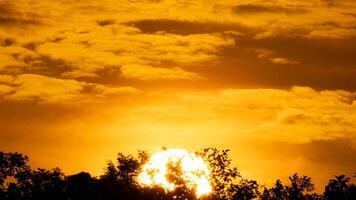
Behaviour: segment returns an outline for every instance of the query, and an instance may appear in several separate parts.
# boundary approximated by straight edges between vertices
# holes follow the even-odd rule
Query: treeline
[[[151,188],[146,188],[140,187],[136,181],[136,178],[140,169],[147,160],[149,156],[146,152],[140,151],[137,156],[130,155],[118,154],[116,162],[108,162],[104,174],[99,177],[92,177],[89,173],[83,172],[73,175],[65,176],[59,168],[49,169],[31,169],[28,156],[18,153],[10,153],[0,152],[0,200],[172,200],[181,199],[192,200],[196,198],[194,194],[194,189],[188,189],[179,176],[170,175],[170,181],[174,182],[177,187],[174,191],[168,192],[159,187]],[[251,199],[272,200],[356,200],[356,187],[347,176],[341,175],[331,179],[325,187],[325,191],[321,194],[314,193],[314,185],[310,177],[302,175],[295,174],[289,177],[289,184],[284,184],[279,180],[270,188],[259,184],[255,181],[246,179],[242,177],[236,167],[231,167],[231,160],[228,155],[229,150],[220,150],[213,148],[208,148],[196,153],[204,158],[209,165],[211,173],[211,183],[213,190],[210,195],[199,198],[209,200],[247,200]]]

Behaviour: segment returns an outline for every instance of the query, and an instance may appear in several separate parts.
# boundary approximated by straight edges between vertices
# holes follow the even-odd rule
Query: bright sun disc
[[[193,153],[189,153],[188,151],[180,149],[167,149],[154,154],[143,167],[141,172],[138,177],[138,181],[141,186],[159,186],[169,191],[173,191],[176,187],[175,183],[170,182],[167,177],[169,169],[168,165],[179,166],[181,173],[181,177],[184,181],[186,186],[190,189],[195,189],[196,195],[198,197],[207,194],[211,193],[211,187],[209,181],[209,177],[210,173],[207,166],[201,157],[199,157]]]

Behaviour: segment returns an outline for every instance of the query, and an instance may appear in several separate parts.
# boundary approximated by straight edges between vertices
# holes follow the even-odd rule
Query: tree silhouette
[[[139,193],[138,188],[136,181],[136,177],[142,161],[147,157],[147,153],[139,151],[138,158],[132,155],[125,155],[122,153],[118,153],[116,161],[118,161],[116,165],[111,161],[108,162],[105,171],[104,175],[101,176],[99,181],[100,183],[100,191],[102,195],[107,199],[135,199]]]
[[[269,188],[264,188],[264,190],[260,197],[260,199],[265,200],[282,200],[286,198],[286,193],[283,185],[281,181],[279,180],[277,180],[275,184],[272,188],[268,189]]]
[[[114,164],[112,161],[108,161],[107,166],[106,166],[104,174],[100,177],[102,178],[100,179],[112,182],[118,182],[119,173]]]
[[[28,189],[32,192],[30,194],[33,199],[48,199],[50,198],[55,200],[58,199],[63,199],[64,195],[63,196],[64,185],[63,183],[64,179],[64,175],[59,168],[56,168],[51,170],[41,169],[40,168],[36,170],[31,172],[30,179],[23,183],[19,182],[21,188],[21,186]]]
[[[192,200],[196,199],[194,192],[194,190],[189,189],[183,177],[183,174],[181,164],[182,166],[181,160],[178,160],[178,161],[174,163],[172,162],[168,162],[167,167],[168,171],[167,172],[167,180],[175,185],[175,189],[171,192],[169,192],[170,199],[185,200]]]
[[[26,172],[30,170],[28,163],[29,160],[27,156],[21,154],[16,152],[14,153],[8,153],[0,152],[0,189],[5,190],[6,188],[5,182],[8,177],[17,177]]]
[[[234,200],[249,200],[257,198],[260,194],[259,190],[259,186],[256,181],[252,180],[245,179],[241,179],[238,184],[233,184],[231,188],[230,188],[232,195],[233,193],[232,198]]]
[[[30,178],[31,170],[28,164],[29,158],[26,156],[16,152],[14,153],[8,153],[0,152],[0,195],[1,199],[22,199],[29,192],[28,188],[23,186],[26,181]],[[11,181],[11,179],[14,180],[15,181]]]
[[[139,163],[138,159],[134,158],[134,156],[130,155],[125,156],[124,154],[120,153],[119,152],[117,158],[118,166],[117,164],[118,178],[119,182],[123,184],[134,184],[134,179],[137,175],[137,170],[140,166],[140,161]]]
[[[66,196],[70,198],[68,199],[75,200],[85,200],[98,199],[99,195],[98,196],[98,191],[100,188],[97,180],[94,178],[88,173],[84,172],[80,172],[80,173],[73,175],[67,177],[65,181],[65,188]]]
[[[344,175],[339,175],[341,176],[335,176],[335,179],[330,180],[325,189],[324,195],[326,200],[338,199],[339,200],[347,200],[356,199],[356,185],[351,183],[350,182],[350,178]]]
[[[219,200],[231,198],[232,194],[232,189],[234,180],[238,177],[240,177],[240,173],[238,171],[236,167],[231,167],[231,160],[228,155],[229,150],[219,150],[215,148],[205,148],[199,153],[205,160],[209,165],[211,174],[212,184],[214,191],[213,195],[215,199]]]
[[[268,189],[269,188],[265,188],[260,197],[260,199],[265,200],[271,199],[272,200],[314,200],[321,199],[323,198],[319,195],[313,192],[314,190],[315,189],[310,177],[306,176],[300,176],[296,173],[289,177],[290,183],[290,185],[286,185],[284,186],[280,180],[277,180],[275,184],[272,188]]]
[[[167,180],[175,184],[176,188],[172,191],[167,191],[160,187],[156,186],[148,188],[139,186],[136,181],[136,177],[144,164],[148,161],[149,155],[143,151],[139,151],[136,156],[119,153],[116,160],[116,163],[109,161],[106,166],[104,174],[97,178],[91,176],[88,172],[83,172],[69,176],[65,176],[59,168],[49,169],[40,169],[32,170],[28,163],[29,161],[28,157],[19,153],[8,153],[0,152],[0,199],[3,200],[197,200],[249,200],[253,199],[270,200],[352,200],[356,199],[356,188],[355,184],[351,183],[351,178],[344,175],[337,176],[328,183],[323,194],[316,194],[310,177],[294,174],[289,177],[289,184],[285,185],[278,179],[272,188],[260,187],[256,181],[243,178],[239,173],[236,167],[231,166],[231,160],[228,155],[229,150],[219,150],[215,148],[207,148],[197,153],[202,156],[209,165],[211,173],[211,184],[213,187],[213,191],[210,195],[197,198],[195,194],[195,188],[188,185],[182,174],[181,162],[171,162],[167,164]]]
[[[0,194],[3,199],[12,199],[16,200],[25,199],[55,199],[64,199],[64,187],[63,183],[64,179],[64,175],[59,168],[57,168],[50,170],[42,169],[32,170],[28,164],[29,160],[27,156],[17,153],[6,153],[0,152],[0,172],[1,194]]]
[[[315,188],[313,183],[312,182],[310,177],[305,176],[301,176],[301,177],[297,174],[292,175],[294,176],[289,177],[290,182],[291,182],[289,186],[285,186],[285,190],[289,199],[294,200],[313,199],[313,194],[309,194],[314,191]]]

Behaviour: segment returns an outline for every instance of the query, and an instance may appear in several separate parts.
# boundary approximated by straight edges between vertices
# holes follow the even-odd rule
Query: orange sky
[[[334,175],[341,173],[352,175],[356,170],[356,61],[356,3],[351,0],[274,0],[270,1],[196,0],[60,0],[56,1],[38,0],[0,0],[0,149],[6,151],[19,151],[29,155],[34,167],[61,167],[66,173],[75,173],[84,170],[99,176],[107,159],[114,159],[117,152],[133,153],[139,149],[155,152],[163,146],[185,148],[193,151],[208,146],[231,149],[232,158],[244,176],[269,184],[278,178],[284,178],[296,171],[310,176],[320,186]]]

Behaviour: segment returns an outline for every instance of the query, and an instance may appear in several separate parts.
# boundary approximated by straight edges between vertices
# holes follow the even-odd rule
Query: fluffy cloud
[[[63,71],[61,75],[65,77],[73,78],[90,77],[96,77],[103,70],[110,68],[117,68],[124,65],[157,65],[161,66],[165,63],[173,63],[178,66],[185,65],[199,64],[205,62],[213,62],[217,60],[217,55],[220,49],[224,47],[234,45],[234,41],[220,34],[208,34],[188,35],[184,36],[180,35],[163,33],[149,34],[145,34],[136,29],[121,25],[114,24],[107,27],[95,27],[93,31],[79,34],[68,32],[59,35],[60,41],[52,42],[46,42],[38,45],[35,50],[37,54],[42,55],[36,60],[43,60],[43,56],[62,61],[69,67]],[[34,58],[32,63],[26,63],[32,65],[38,63]]]
[[[190,73],[195,72],[207,77],[214,77],[214,82],[237,87],[241,85],[249,86],[260,85],[267,87],[289,87],[293,85],[309,85],[313,87],[333,89],[339,88],[352,90],[356,87],[355,76],[353,52],[355,41],[354,16],[355,6],[353,1],[293,1],[289,0],[266,2],[252,0],[241,2],[226,0],[217,2],[209,0],[179,1],[172,0],[156,1],[121,1],[105,0],[101,2],[93,1],[58,1],[50,3],[40,0],[30,2],[23,0],[19,1],[3,1],[0,6],[2,19],[9,19],[1,25],[9,28],[0,29],[0,71],[13,74],[30,73],[59,78],[65,78],[114,84],[121,81],[119,74],[108,77],[108,72],[119,73],[121,65],[145,65],[166,68],[170,66],[176,66]],[[264,49],[273,53],[265,59],[256,60],[255,49]],[[298,68],[287,68],[282,64],[298,64]],[[335,68],[343,69],[336,73]],[[276,78],[276,74],[280,74],[281,78]],[[120,80],[114,80],[114,76]]]
[[[0,95],[2,95],[10,93],[13,89],[12,87],[5,85],[1,85],[0,83]]]
[[[26,1],[22,0],[14,2],[14,1],[5,0],[0,2],[0,26],[20,26],[25,27],[29,25],[36,25],[40,24],[40,21],[33,17],[36,16],[36,12],[33,12],[31,9],[25,8],[30,4]],[[19,10],[19,8],[20,7],[23,9]]]
[[[125,65],[121,67],[121,76],[126,77],[124,78],[129,78],[141,80],[198,80],[204,78],[197,74],[185,71],[180,68],[161,68],[153,67],[145,65]]]
[[[72,80],[66,80],[44,77],[44,76],[28,74],[24,74],[18,76],[11,84],[15,85],[15,93],[5,97],[6,99],[15,100],[29,100],[39,98],[37,99],[45,100],[51,102],[57,102],[74,99],[80,92],[83,88],[83,85],[79,82]]]
[[[15,72],[22,71],[23,68],[27,66],[26,65],[23,60],[20,59],[22,58],[15,58],[13,55],[18,53],[18,51],[12,48],[6,48],[0,47],[0,63],[1,61],[0,68],[0,72]],[[26,54],[23,54],[19,53],[19,54],[24,55]]]
[[[181,118],[181,114],[185,114],[189,110],[191,114],[187,116],[192,121],[200,119],[208,120],[212,117],[219,123],[223,124],[224,128],[220,127],[219,132],[223,132],[226,136],[231,135],[232,138],[239,131],[239,137],[256,138],[260,138],[301,143],[319,139],[333,139],[341,137],[356,137],[356,127],[354,123],[356,114],[354,108],[356,104],[356,93],[334,90],[317,91],[311,88],[305,87],[294,87],[290,90],[268,89],[230,89],[222,90],[217,93],[203,95],[185,94],[180,96],[181,102],[169,106],[169,108],[175,108],[174,112],[169,109],[165,116],[172,116],[172,121],[178,120],[175,117]],[[163,106],[160,106],[158,112],[164,111]],[[150,109],[153,113],[155,109]]]
[[[1,85],[2,97],[3,101],[32,101],[37,100],[48,103],[66,103],[72,100],[77,100],[80,102],[92,101],[93,96],[103,96],[115,94],[128,94],[136,92],[138,91],[134,88],[130,87],[116,87],[112,88],[94,84],[67,79],[60,79],[48,77],[40,75],[30,74],[22,74],[14,77],[8,76],[0,76],[0,84],[2,81],[4,85]]]

